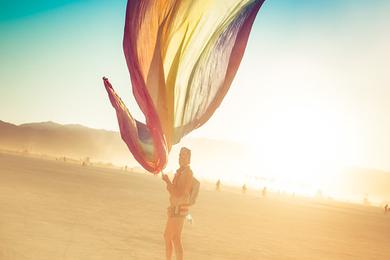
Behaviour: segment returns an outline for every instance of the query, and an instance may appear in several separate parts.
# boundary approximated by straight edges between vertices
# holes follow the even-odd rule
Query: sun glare
[[[348,125],[342,116],[338,111],[318,106],[309,107],[285,104],[285,106],[273,111],[261,126],[261,138],[257,138],[252,145],[252,161],[258,162],[260,169],[259,174],[274,180],[270,185],[275,189],[291,192],[300,192],[306,195],[313,195],[336,181],[338,172],[356,157],[354,149],[355,143],[354,129]]]

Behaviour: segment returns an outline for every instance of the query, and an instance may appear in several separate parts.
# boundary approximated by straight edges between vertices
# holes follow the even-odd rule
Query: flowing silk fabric
[[[222,101],[230,86],[243,56],[253,22],[264,0],[128,0],[123,45],[124,53],[131,78],[133,94],[146,120],[145,124],[134,119],[108,80],[104,77],[104,83],[111,102],[116,111],[121,136],[136,159],[145,169],[153,173],[159,173],[166,165],[168,154],[173,144],[178,143],[182,137],[205,123],[211,117]]]

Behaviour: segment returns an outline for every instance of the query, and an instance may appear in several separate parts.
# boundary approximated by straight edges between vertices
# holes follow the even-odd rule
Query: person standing
[[[166,250],[166,260],[172,260],[173,249],[175,250],[176,260],[183,260],[183,248],[181,240],[181,235],[185,218],[188,213],[190,203],[191,191],[193,183],[193,173],[190,167],[191,155],[191,150],[185,147],[180,149],[179,160],[179,167],[172,181],[169,179],[168,175],[164,174],[162,176],[163,181],[166,183],[166,187],[170,197],[170,205],[168,208],[167,213],[168,217],[165,229],[164,235]]]
[[[216,191],[220,191],[221,187],[221,182],[219,178],[216,183]]]

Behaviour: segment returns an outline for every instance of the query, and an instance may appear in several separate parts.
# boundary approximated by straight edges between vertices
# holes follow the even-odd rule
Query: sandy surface
[[[165,211],[168,199],[164,186],[160,178],[147,175],[127,173],[116,170],[81,166],[62,162],[0,154],[0,259],[73,259],[164,259],[163,231],[166,218]],[[203,184],[197,204],[191,212],[194,219],[193,224],[186,223],[183,234],[183,241],[185,249],[185,259],[330,259],[390,259],[390,214],[386,215],[378,208],[294,198],[262,198],[249,194],[245,195],[228,191],[217,192]]]

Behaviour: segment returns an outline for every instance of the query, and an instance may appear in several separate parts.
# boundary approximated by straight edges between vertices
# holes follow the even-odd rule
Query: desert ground
[[[166,208],[168,204],[168,196],[160,177],[112,169],[78,165],[61,161],[50,160],[0,153],[0,260],[17,259],[68,259],[72,260],[81,259],[164,259],[163,231],[166,219]],[[220,192],[215,191],[213,185],[202,183],[198,201],[191,211],[193,223],[186,223],[183,232],[183,242],[185,250],[185,259],[191,260],[216,259],[311,259],[390,259],[390,214],[385,215],[380,208],[288,196],[275,196],[261,197],[260,191],[242,194],[238,191],[224,189]]]

